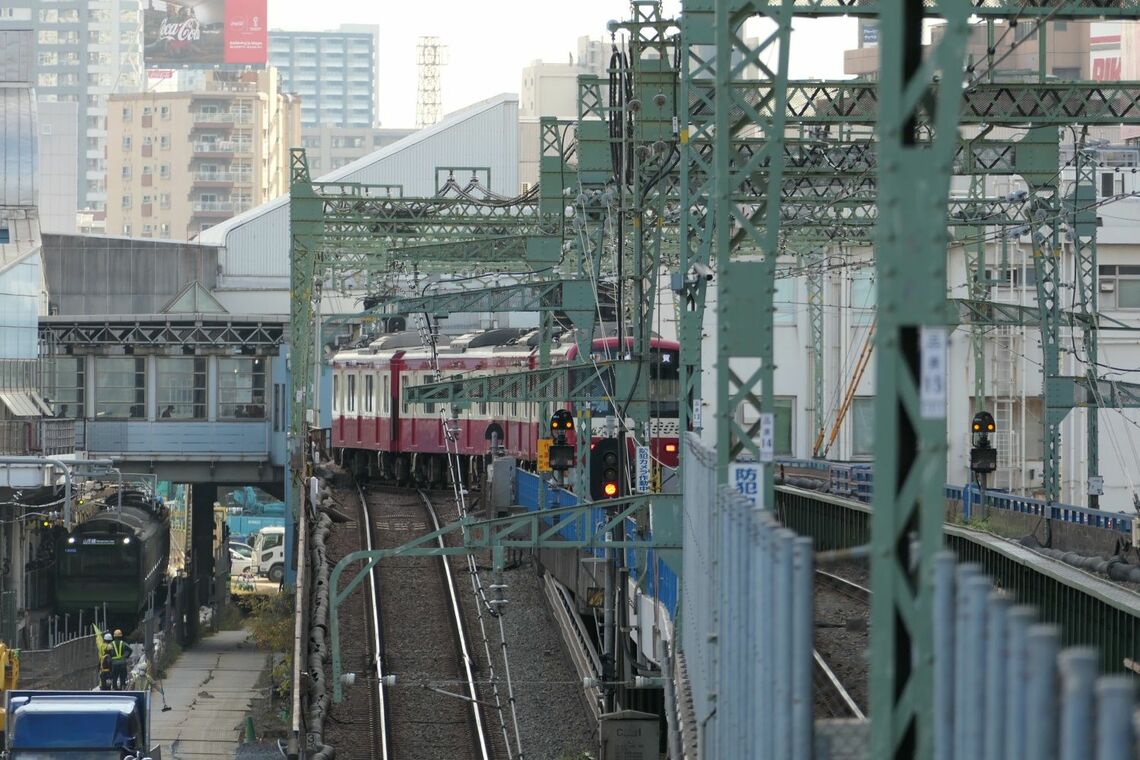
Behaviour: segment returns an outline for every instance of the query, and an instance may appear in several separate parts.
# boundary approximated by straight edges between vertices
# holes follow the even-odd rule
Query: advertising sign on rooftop
[[[267,57],[266,0],[147,0],[144,12],[144,58],[146,66],[152,68],[210,68],[229,65],[265,65]]]

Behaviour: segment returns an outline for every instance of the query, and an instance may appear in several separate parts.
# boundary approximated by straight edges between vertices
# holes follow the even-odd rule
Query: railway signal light
[[[563,471],[573,468],[576,463],[576,452],[574,446],[567,443],[567,434],[574,430],[574,422],[572,413],[564,408],[554,411],[550,421],[552,444],[549,449],[549,465],[552,470]]]
[[[983,474],[994,472],[997,468],[997,452],[990,442],[989,434],[996,433],[996,425],[993,417],[989,412],[979,411],[974,416],[971,426],[973,438],[973,445],[970,451],[970,470],[976,473]]]
[[[601,440],[592,447],[590,464],[591,476],[591,498],[596,501],[615,498],[622,494],[620,466],[620,441],[615,438],[607,438]]]

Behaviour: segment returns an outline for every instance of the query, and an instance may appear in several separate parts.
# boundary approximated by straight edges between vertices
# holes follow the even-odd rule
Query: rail
[[[836,715],[836,717],[848,717],[860,720],[865,720],[866,716],[844,686],[841,681],[817,650],[812,650],[814,666],[822,684],[833,693],[834,697],[843,707],[835,709],[836,713],[843,712],[847,715]]]
[[[381,619],[376,580],[377,567],[373,567],[368,573],[369,589],[369,596],[372,608],[374,657],[373,667],[376,679],[376,718],[379,724],[380,760],[389,760],[391,752],[388,718],[388,710],[384,686],[385,680],[382,657],[383,647]],[[373,551],[372,532],[372,521],[363,490],[358,484],[357,488],[362,508],[365,548],[369,552]]]
[[[601,683],[602,673],[601,663],[589,635],[573,607],[567,590],[547,572],[544,576],[544,589],[554,615],[568,643],[573,642],[568,648],[575,670],[585,683],[587,678],[594,679],[591,684]],[[603,702],[600,688],[596,685],[586,686],[588,706],[596,722],[601,720]]]
[[[1043,556],[1010,540],[952,525],[945,525],[945,546],[954,552],[960,561],[978,563],[997,585],[1014,595],[1019,603],[1037,606],[1044,621],[1060,625],[1062,645],[1080,644],[1094,646],[1100,655],[1101,668],[1108,673],[1126,671],[1125,660],[1140,660],[1140,594]],[[812,537],[817,551],[850,548],[867,544],[870,536],[870,506],[859,501],[788,486],[776,488],[776,514],[781,523],[800,534]]]
[[[472,712],[481,760],[492,760],[486,729],[483,723],[471,656],[463,624],[458,595],[450,564],[446,555],[441,555],[440,559],[448,591],[454,625],[464,669],[469,700]],[[438,531],[441,526],[436,513],[426,492],[417,489],[431,520],[433,530]],[[442,550],[445,546],[443,537],[439,536],[436,541]]]

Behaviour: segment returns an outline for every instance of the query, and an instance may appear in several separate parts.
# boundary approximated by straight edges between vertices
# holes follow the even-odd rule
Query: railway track
[[[399,557],[381,561],[369,580],[372,604],[374,663],[375,675],[373,732],[376,757],[388,760],[398,757],[492,760],[499,755],[488,732],[479,694],[476,665],[465,629],[458,590],[449,559],[445,557]],[[395,548],[439,527],[440,521],[427,494],[402,489],[371,487],[361,490],[361,501],[372,548]],[[381,684],[393,673],[399,678],[398,687],[386,690]]]
[[[813,650],[813,679],[817,715],[821,717],[865,719],[867,692],[867,662],[865,654],[868,645],[866,624],[869,613],[870,591],[866,587],[833,573],[816,569],[815,573],[816,593],[816,646]]]

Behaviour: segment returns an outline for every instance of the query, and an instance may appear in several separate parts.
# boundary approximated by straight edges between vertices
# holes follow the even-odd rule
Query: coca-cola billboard
[[[144,58],[146,66],[154,68],[211,68],[228,65],[265,65],[267,53],[266,0],[144,0]]]

